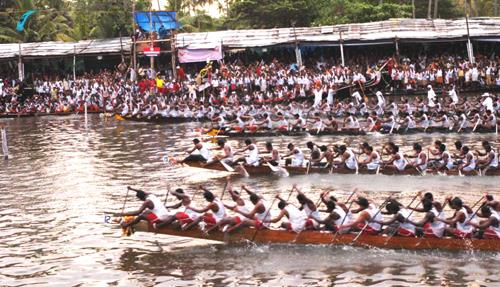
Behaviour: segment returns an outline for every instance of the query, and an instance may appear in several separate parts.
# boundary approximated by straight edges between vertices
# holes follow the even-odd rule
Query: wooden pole
[[[439,0],[434,0],[434,17],[432,18],[437,19],[438,17],[438,6]]]
[[[171,42],[170,40],[171,48],[171,57],[172,75],[173,79],[176,79],[177,77],[176,64],[176,33],[175,29],[172,29],[170,35],[171,33]],[[177,22],[177,18],[175,14],[175,19]]]
[[[23,81],[24,77],[24,70],[22,60],[22,50],[21,43],[19,43],[19,47],[18,64],[18,77],[20,81]]]
[[[395,45],[396,55],[399,61],[399,45],[398,38],[396,35],[395,41]]]
[[[432,13],[431,14],[432,10],[432,0],[428,0],[428,8],[427,19],[431,19]]]
[[[415,0],[412,0],[412,16],[415,20],[416,17],[415,6]]]
[[[465,16],[466,21],[467,37],[467,48],[469,60],[473,65],[475,62],[474,56],[472,42],[471,44],[470,37],[469,26],[468,19],[468,15],[467,10]],[[467,6],[467,1],[464,7],[466,10]]]
[[[339,34],[340,51],[341,53],[341,62],[343,67],[345,67],[344,51],[343,46],[342,31],[340,31]]]
[[[76,45],[74,45],[73,63],[73,80],[76,81]]]
[[[153,47],[154,47],[153,32],[153,27],[152,12],[151,9],[149,14],[150,18],[150,41],[151,39],[150,46]],[[150,67],[153,71],[154,69],[154,57],[150,56]]]
[[[135,1],[132,1],[132,19],[133,33],[132,54],[133,52],[132,59],[132,63],[134,71],[134,74],[137,75],[137,67],[136,48],[136,40],[137,40],[135,36]]]

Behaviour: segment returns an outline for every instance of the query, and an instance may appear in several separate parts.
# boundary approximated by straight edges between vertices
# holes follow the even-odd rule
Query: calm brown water
[[[168,183],[192,190],[202,182],[218,193],[222,190],[224,174],[188,168],[166,169],[160,158],[166,154],[174,155],[191,146],[189,132],[196,124],[165,126],[108,121],[93,116],[86,131],[82,117],[11,119],[2,123],[7,125],[11,159],[0,163],[0,286],[298,286],[500,286],[500,254],[475,252],[454,253],[433,251],[418,252],[342,247],[277,245],[267,246],[230,246],[189,239],[139,233],[129,238],[121,238],[119,230],[103,222],[103,210],[121,210],[127,185],[141,187],[163,197]],[[380,203],[391,193],[408,203],[418,189],[433,190],[439,199],[449,194],[457,194],[472,203],[486,190],[500,197],[500,179],[488,177],[475,178],[430,176],[414,177],[311,175],[287,178],[271,177],[234,179],[234,185],[248,184],[270,198],[278,191],[286,194],[293,183],[297,183],[315,199],[320,190],[335,188],[337,197],[346,198],[353,187],[358,187]],[[451,143],[458,138],[441,135],[392,136],[391,140],[408,145],[416,141],[428,144],[437,138]],[[462,141],[478,143],[483,139],[497,141],[496,135],[460,135]],[[387,139],[383,137],[346,138],[353,145],[365,139],[376,145]],[[273,140],[284,149],[288,141],[317,140],[312,138],[278,138]],[[342,137],[320,137],[318,143],[342,142]],[[139,207],[139,202],[133,198],[127,204],[128,209]]]

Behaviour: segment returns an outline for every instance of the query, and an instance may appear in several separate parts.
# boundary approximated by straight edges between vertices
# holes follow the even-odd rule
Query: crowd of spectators
[[[9,113],[34,113],[81,112],[86,101],[91,111],[113,111],[122,108],[123,103],[132,103],[133,108],[143,109],[152,105],[204,104],[215,105],[226,103],[230,99],[249,104],[260,104],[300,98],[317,97],[316,93],[323,93],[323,98],[337,95],[343,90],[349,95],[358,90],[364,94],[373,95],[377,89],[386,94],[427,92],[427,85],[446,91],[451,87],[458,91],[469,90],[484,90],[495,91],[500,85],[499,57],[476,54],[475,64],[461,56],[447,53],[433,54],[416,53],[398,56],[382,56],[378,53],[359,53],[357,57],[351,56],[343,67],[339,60],[318,55],[305,57],[304,65],[299,67],[284,53],[285,57],[275,57],[268,60],[263,57],[255,61],[247,62],[243,56],[237,54],[229,55],[224,63],[209,63],[203,68],[177,67],[176,78],[171,77],[165,72],[145,68],[141,68],[136,72],[121,63],[113,70],[104,69],[97,73],[86,73],[76,78],[50,75],[33,75],[29,83],[21,83],[13,78],[14,73],[0,75],[0,114]],[[32,95],[25,95],[26,87],[32,87]]]

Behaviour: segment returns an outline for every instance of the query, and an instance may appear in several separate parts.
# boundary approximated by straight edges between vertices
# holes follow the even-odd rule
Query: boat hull
[[[219,231],[214,231],[207,235],[203,234],[197,227],[186,231],[170,227],[166,227],[156,230],[148,223],[143,221],[136,225],[135,230],[142,232],[150,232],[167,235],[202,239],[230,243],[244,243],[250,241],[261,244],[300,244],[323,245],[347,245],[367,247],[374,247],[392,249],[403,249],[414,250],[435,249],[453,251],[479,250],[484,251],[500,251],[500,240],[468,239],[440,238],[423,238],[411,237],[368,235],[360,235],[354,243],[355,234],[349,234],[335,235],[334,233],[325,231],[304,231],[299,234],[283,230],[271,230],[269,229],[256,231],[254,228],[245,228],[230,234],[225,234]]]
[[[356,174],[356,171],[343,168],[333,168],[335,169],[312,167],[308,171],[306,167],[290,167],[282,167],[287,170],[290,175],[302,175],[314,173],[315,174]],[[408,167],[403,171],[399,171],[391,167],[384,168],[380,168],[379,174],[390,175],[410,175],[414,176],[429,175],[438,175],[438,172],[427,172],[423,174],[415,168]],[[245,169],[250,176],[269,175],[274,174],[268,166],[245,166]],[[223,165],[218,163],[205,164],[201,162],[186,162],[185,164],[191,167],[200,168],[218,171],[227,171]],[[500,169],[496,169],[490,169],[483,175],[490,176],[500,176]],[[377,171],[373,170],[368,170],[364,168],[358,169],[358,174],[375,175]],[[460,175],[455,169],[450,171],[447,171],[445,175],[456,176]],[[470,173],[464,173],[463,176],[478,176],[478,173],[474,171]]]

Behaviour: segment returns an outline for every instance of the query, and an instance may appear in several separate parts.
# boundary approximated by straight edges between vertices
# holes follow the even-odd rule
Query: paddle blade
[[[115,114],[115,116],[114,116],[116,120],[120,121],[124,121],[125,120],[121,115]]]

